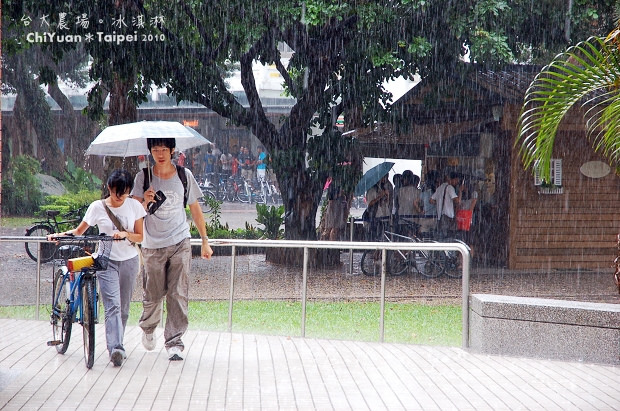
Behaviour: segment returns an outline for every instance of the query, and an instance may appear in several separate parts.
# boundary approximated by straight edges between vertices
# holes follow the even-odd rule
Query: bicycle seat
[[[46,214],[47,216],[52,218],[57,216],[61,213],[60,212],[59,210],[46,210]]]

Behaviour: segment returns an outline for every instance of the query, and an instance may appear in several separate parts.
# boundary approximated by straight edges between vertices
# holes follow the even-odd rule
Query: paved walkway
[[[620,410],[620,367],[592,364],[478,355],[458,348],[363,342],[324,340],[198,331],[189,331],[184,338],[186,359],[181,362],[168,362],[161,335],[155,352],[146,352],[140,342],[141,333],[138,327],[129,327],[126,334],[126,347],[130,356],[122,367],[112,367],[105,352],[103,325],[98,325],[95,366],[90,370],[85,369],[79,326],[75,327],[67,355],[60,355],[45,343],[51,336],[51,328],[46,321],[0,320],[0,410],[28,409],[177,410],[193,409],[232,410],[573,410]]]

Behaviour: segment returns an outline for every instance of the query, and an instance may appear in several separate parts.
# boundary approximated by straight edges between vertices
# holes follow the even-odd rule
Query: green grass
[[[14,228],[31,226],[36,219],[35,217],[2,217],[0,220],[0,226],[11,228]]]
[[[460,346],[462,327],[460,306],[452,305],[431,305],[386,303],[385,318],[384,341],[402,343],[449,346]],[[363,341],[379,341],[380,304],[373,302],[308,302],[306,320],[306,337]],[[238,301],[233,304],[233,332],[293,336],[301,336],[301,303],[281,301]],[[228,326],[228,301],[190,301],[189,320],[190,328],[213,331],[226,331]],[[35,306],[12,306],[0,308],[0,318],[35,319]],[[130,311],[129,325],[137,325],[142,309],[141,303],[132,303]],[[49,306],[42,305],[40,312],[40,319],[45,320],[49,314]]]

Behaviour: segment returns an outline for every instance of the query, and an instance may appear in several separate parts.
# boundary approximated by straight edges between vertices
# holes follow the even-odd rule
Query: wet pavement
[[[85,368],[80,338],[72,338],[66,355],[61,355],[44,343],[50,336],[49,324],[44,321],[0,320],[0,409],[72,409],[139,410],[161,409],[284,410],[606,410],[620,410],[617,386],[620,368],[601,364],[483,355],[455,347],[433,347],[422,345],[333,340],[190,330],[183,336],[185,361],[168,361],[160,329],[156,349],[148,353],[141,345],[141,330],[136,326],[128,326],[124,341],[128,357],[121,367],[113,367],[105,349],[103,323],[96,326],[95,364],[91,370]]]

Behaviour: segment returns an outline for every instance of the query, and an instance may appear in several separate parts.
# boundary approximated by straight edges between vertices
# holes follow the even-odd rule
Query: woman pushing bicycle
[[[112,172],[107,181],[107,187],[109,194],[105,199],[96,201],[90,204],[83,219],[75,229],[49,235],[47,239],[52,240],[57,237],[70,235],[79,237],[90,227],[96,225],[100,233],[110,233],[115,239],[124,241],[113,241],[107,269],[98,273],[99,287],[105,311],[105,322],[106,340],[111,362],[116,366],[120,366],[126,357],[123,341],[124,333],[129,313],[129,307],[140,263],[138,253],[134,243],[140,243],[143,238],[143,217],[147,214],[141,203],[129,196],[133,187],[134,179],[128,171],[119,169]]]

